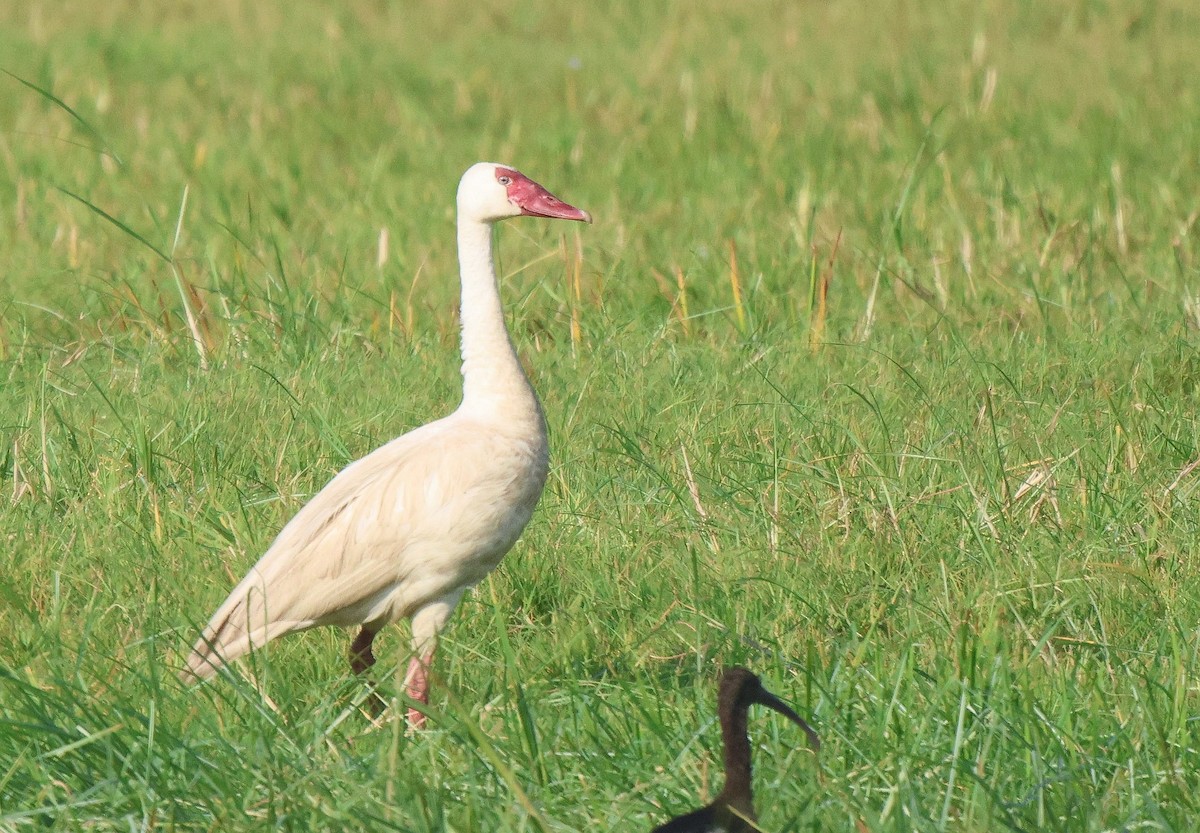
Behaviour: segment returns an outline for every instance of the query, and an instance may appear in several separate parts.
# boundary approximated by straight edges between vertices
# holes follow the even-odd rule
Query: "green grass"
[[[292,3],[76,4],[69,15],[37,0],[2,4],[0,12],[0,357],[0,548],[0,830],[646,830],[719,790],[713,685],[721,664],[747,663],[819,728],[825,746],[817,760],[786,721],[755,713],[756,782],[764,831],[1192,831],[1200,814],[1200,422],[1200,155],[1200,15],[1188,0],[946,3],[615,3]],[[589,229],[527,220],[501,228],[501,265],[513,334],[544,402],[553,437],[551,482],[532,524],[499,571],[465,599],[443,638],[430,730],[409,738],[395,723],[376,730],[352,706],[363,690],[344,674],[346,634],[322,629],[270,645],[254,665],[276,711],[245,681],[181,689],[173,672],[199,626],[297,508],[346,462],[458,403],[453,195],[458,175],[477,158],[510,162],[598,218]],[[384,674],[405,661],[403,627],[381,637]]]

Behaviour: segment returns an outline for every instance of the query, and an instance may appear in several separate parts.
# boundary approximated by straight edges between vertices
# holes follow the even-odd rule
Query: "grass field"
[[[1200,243],[1200,12],[1190,0],[817,2],[310,2],[52,3],[14,0],[0,11],[0,351],[0,830],[645,831],[721,788],[713,698],[721,664],[747,663],[822,733],[819,759],[786,720],[754,714],[757,797],[764,831],[1193,831],[1200,827]],[[550,484],[531,525],[499,570],[464,600],[443,638],[428,732],[372,727],[352,706],[364,690],[344,673],[347,635],[327,628],[278,642],[254,659],[266,695],[230,679],[184,691],[173,674],[198,628],[289,517],[344,464],[403,431],[453,409],[459,395],[453,196],[459,173],[478,158],[511,163],[598,219],[593,227],[518,220],[500,228],[501,268],[513,334],[545,406],[553,444]],[[377,642],[387,676],[406,660],[403,627]]]

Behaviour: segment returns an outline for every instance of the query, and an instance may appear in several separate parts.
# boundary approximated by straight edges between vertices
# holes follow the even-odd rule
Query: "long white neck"
[[[464,389],[461,409],[513,421],[535,420],[539,425],[543,422],[540,405],[520,363],[507,329],[493,261],[491,224],[462,218],[458,222],[458,244],[461,278],[461,346]]]

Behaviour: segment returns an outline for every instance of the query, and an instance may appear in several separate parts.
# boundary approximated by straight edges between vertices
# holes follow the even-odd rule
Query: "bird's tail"
[[[186,685],[212,677],[225,665],[231,663],[251,650],[292,629],[290,622],[272,622],[267,614],[265,594],[261,577],[253,569],[216,612],[194,645],[180,673],[180,678]]]
[[[234,611],[219,611],[194,644],[179,676],[184,684],[193,684],[213,676],[225,665],[246,652],[251,644],[246,627],[233,624],[238,621],[245,622],[244,611],[239,618]]]

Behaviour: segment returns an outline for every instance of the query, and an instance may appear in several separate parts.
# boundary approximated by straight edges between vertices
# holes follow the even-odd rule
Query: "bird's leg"
[[[409,665],[405,680],[406,691],[409,698],[426,705],[429,700],[429,686],[428,673],[435,651],[431,649],[421,657],[414,656]],[[426,718],[423,712],[414,707],[410,706],[407,712],[408,725],[416,730],[424,727]]]
[[[376,634],[363,626],[353,641],[349,649],[349,658],[353,674],[360,675],[369,669],[376,661],[372,651],[372,644]]]
[[[405,678],[406,692],[411,699],[426,705],[429,699],[429,671],[437,645],[437,637],[448,617],[462,596],[464,589],[460,588],[437,600],[428,604],[415,613],[412,620],[412,657]],[[412,729],[421,729],[425,723],[425,715],[416,708],[410,707],[407,712],[408,724]]]
[[[372,649],[372,643],[377,633],[363,626],[352,643],[348,651],[351,668],[355,675],[362,675],[375,664],[375,659]],[[386,705],[384,701],[375,690],[375,683],[368,678],[367,683],[371,693],[366,705],[372,717],[378,717],[383,711]]]

